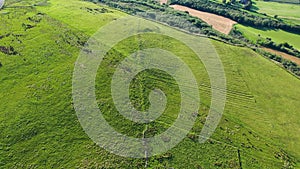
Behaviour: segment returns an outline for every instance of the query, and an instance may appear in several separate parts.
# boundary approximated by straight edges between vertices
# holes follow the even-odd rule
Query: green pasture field
[[[294,166],[299,167],[300,161],[300,137],[298,133],[300,116],[298,107],[300,91],[300,81],[280,67],[247,48],[235,47],[201,37],[198,37],[204,46],[210,42],[214,45],[224,65],[227,81],[227,101],[223,117],[216,131],[208,142],[200,144],[197,138],[205,121],[211,100],[210,83],[207,73],[203,64],[189,48],[180,41],[160,35],[145,34],[128,38],[116,45],[109,53],[98,71],[96,82],[96,89],[97,101],[100,109],[105,110],[104,116],[117,131],[136,137],[141,137],[143,132],[149,137],[161,132],[170,126],[178,114],[179,90],[173,79],[163,72],[152,70],[146,71],[138,75],[131,85],[131,100],[138,109],[145,110],[149,104],[147,93],[154,87],[158,87],[165,92],[169,103],[163,115],[156,121],[146,125],[137,124],[123,118],[113,106],[109,85],[116,65],[129,54],[137,50],[152,47],[157,47],[170,51],[178,56],[188,64],[195,75],[199,86],[199,92],[201,99],[201,105],[196,123],[186,138],[175,147],[164,154],[149,158],[146,166],[146,159],[134,159],[121,157],[110,153],[96,145],[85,133],[79,123],[72,102],[72,79],[74,64],[84,43],[102,26],[109,22],[126,15],[124,13],[102,6],[87,2],[76,0],[65,1],[61,0],[50,0],[43,6],[7,8],[0,16],[0,45],[14,52],[7,54],[0,52],[0,130],[0,168],[183,168],[240,168],[240,162],[243,168],[281,168],[285,166]]]
[[[300,20],[300,5],[290,4],[281,3],[269,1],[254,1],[255,3],[254,7],[256,7],[257,12],[262,13],[266,13],[266,14],[274,17],[276,15],[280,18],[290,21],[294,21],[297,24],[299,24]]]
[[[251,27],[242,25],[240,24],[235,25],[235,27],[241,31],[246,38],[254,42],[258,39],[262,37],[263,38],[271,38],[274,42],[278,44],[287,42],[297,49],[300,50],[300,42],[299,44],[300,35],[295,34],[280,30],[264,30]],[[259,36],[260,34],[260,37]]]

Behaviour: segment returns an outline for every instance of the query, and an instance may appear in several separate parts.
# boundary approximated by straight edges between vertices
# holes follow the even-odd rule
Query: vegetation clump
[[[1,52],[8,55],[17,55],[18,53],[19,52],[15,51],[14,47],[10,46],[6,47],[7,46],[0,46],[0,52]]]

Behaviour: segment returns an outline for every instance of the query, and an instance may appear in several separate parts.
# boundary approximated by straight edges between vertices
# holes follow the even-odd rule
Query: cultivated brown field
[[[300,65],[300,58],[298,58],[294,56],[287,54],[283,52],[278,51],[268,48],[262,48],[268,52],[281,56],[286,59],[294,62],[299,65]]]
[[[230,19],[217,15],[209,13],[196,10],[184,6],[178,5],[170,5],[175,9],[181,11],[187,11],[192,16],[198,17],[199,18],[210,25],[212,25],[213,28],[225,34],[229,34],[234,24],[236,24],[236,22]]]

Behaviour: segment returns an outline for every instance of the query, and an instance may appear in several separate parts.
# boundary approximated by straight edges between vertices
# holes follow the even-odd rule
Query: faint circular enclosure
[[[164,109],[166,99],[162,91],[156,90],[150,93],[150,102],[155,105],[149,108],[150,114],[146,112],[142,117],[140,112],[135,110],[131,105],[128,92],[130,82],[137,73],[147,69],[153,68],[163,70],[172,76],[178,84],[180,89],[181,99],[180,111],[174,123],[166,131],[149,138],[134,138],[118,132],[105,120],[97,104],[95,92],[95,80],[99,66],[103,60],[108,51],[121,41],[133,36],[151,32],[152,33],[163,35],[180,41],[192,50],[204,64],[210,79],[212,96],[210,110],[204,126],[199,136],[200,142],[206,141],[214,131],[220,120],[224,109],[226,97],[226,82],[224,70],[222,64],[214,47],[207,38],[201,38],[181,32],[160,24],[136,17],[130,16],[118,19],[103,27],[95,34],[91,37],[81,52],[76,62],[73,74],[73,99],[74,105],[80,124],[91,139],[101,147],[115,154],[126,157],[143,158],[164,153],[174,147],[183,139],[184,139],[193,126],[196,119],[195,112],[198,112],[200,102],[198,85],[192,72],[189,67],[178,57],[167,51],[157,48],[151,48],[144,50],[138,51],[140,57],[136,58],[134,53],[126,58],[114,73],[111,85],[112,94],[114,103],[118,109],[119,113],[128,119],[138,123],[147,123],[156,119]],[[167,142],[165,138],[170,138]]]

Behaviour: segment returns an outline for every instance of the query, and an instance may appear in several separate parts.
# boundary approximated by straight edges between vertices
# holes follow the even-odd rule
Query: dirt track
[[[206,12],[204,12],[192,9],[184,6],[178,5],[172,5],[170,6],[176,10],[183,11],[188,11],[191,16],[194,16],[199,18],[210,25],[212,25],[213,28],[225,34],[229,34],[234,24],[236,24],[236,22],[230,19],[217,15]]]
[[[286,59],[294,62],[299,65],[300,65],[300,58],[298,58],[294,56],[287,54],[283,52],[277,51],[272,49],[266,48],[262,48],[268,52],[278,55],[279,55]]]

